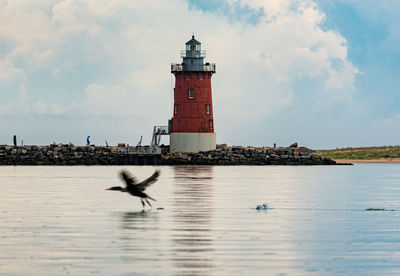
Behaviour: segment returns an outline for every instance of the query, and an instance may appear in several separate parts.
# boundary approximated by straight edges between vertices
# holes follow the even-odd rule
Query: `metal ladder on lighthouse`
[[[159,147],[160,145],[161,136],[164,135],[169,135],[168,126],[154,126],[153,131],[151,146],[154,147]]]

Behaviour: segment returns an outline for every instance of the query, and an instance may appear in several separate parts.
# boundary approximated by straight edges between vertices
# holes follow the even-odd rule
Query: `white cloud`
[[[26,113],[28,108],[28,97],[27,92],[25,87],[26,81],[26,76],[25,72],[21,69],[16,67],[9,61],[0,59],[0,95],[1,99],[0,106],[0,115],[7,114],[11,112],[17,112],[20,114]]]
[[[0,58],[0,84],[4,86],[9,84],[15,81],[22,83],[26,82],[26,77],[25,73],[22,69],[18,68],[17,68],[10,62],[6,60],[1,60]],[[5,89],[2,89],[3,92],[5,92]]]
[[[108,87],[103,85],[95,84],[90,84],[85,90],[85,98],[82,106],[83,106],[85,113],[92,115],[131,115],[135,111],[132,107],[133,96],[129,95],[129,91],[125,88],[120,86],[116,86]]]
[[[51,109],[53,114],[58,114],[56,115],[63,114],[65,112],[64,109],[65,108],[61,105],[57,104],[51,104]]]
[[[373,124],[374,125],[378,127],[382,127],[394,129],[398,131],[400,131],[399,127],[400,125],[400,113],[396,114],[392,115],[394,116],[384,118],[380,118],[374,121]],[[398,139],[398,136],[397,137]]]
[[[34,106],[34,111],[39,114],[43,114],[47,113],[47,105],[45,103],[41,102],[36,102]]]
[[[154,123],[166,124],[171,112],[171,77],[169,69],[170,62],[180,62],[179,52],[193,30],[208,54],[207,61],[217,62],[217,73],[213,78],[213,83],[216,124],[219,141],[231,143],[247,139],[253,128],[264,128],[279,115],[295,108],[308,110],[314,102],[322,102],[328,107],[333,102],[351,102],[354,78],[359,71],[347,60],[347,47],[345,39],[339,33],[321,30],[320,25],[325,16],[310,0],[299,2],[293,6],[293,1],[286,0],[252,1],[248,4],[255,9],[264,9],[266,16],[257,24],[251,25],[233,22],[219,15],[190,9],[184,0],[158,1],[106,0],[102,1],[86,0],[41,1],[13,0],[0,9],[0,37],[5,38],[10,46],[0,53],[0,73],[2,58],[11,70],[11,75],[3,75],[6,80],[19,79],[20,87],[33,87],[26,92],[36,99],[25,104],[34,112],[73,115],[90,115],[93,120],[102,121],[95,116],[123,117],[132,121],[132,125],[141,125],[139,129],[133,130],[132,135],[149,131]],[[43,82],[42,87],[46,88],[46,83],[58,83],[54,93],[65,93],[70,95],[68,101],[58,99],[56,94],[50,100],[39,86],[26,86],[31,82]],[[306,78],[311,84],[307,100],[303,102],[298,86]],[[249,143],[257,144],[262,142],[256,137],[250,139]],[[8,108],[2,112],[13,113],[17,110]],[[65,99],[64,95],[59,95],[59,99]],[[81,129],[76,129],[74,133],[80,133]],[[237,132],[239,128],[247,131]],[[235,131],[236,137],[230,136]]]

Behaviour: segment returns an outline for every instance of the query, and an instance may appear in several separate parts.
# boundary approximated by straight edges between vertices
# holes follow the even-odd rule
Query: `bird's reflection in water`
[[[127,261],[137,261],[140,259],[150,261],[154,258],[154,250],[159,247],[159,243],[158,236],[153,234],[159,231],[159,215],[156,211],[146,210],[147,211],[129,212],[120,213],[121,219],[121,235],[120,237],[122,249],[127,253],[122,257]]]
[[[213,249],[213,240],[210,232],[212,228],[212,218],[213,204],[212,197],[213,193],[212,180],[212,167],[201,167],[176,166],[174,169],[173,218],[172,242],[171,246],[173,251],[172,258],[175,275],[209,275],[213,268],[213,261],[210,254]]]
[[[155,214],[152,214],[152,211],[148,211],[142,210],[143,211],[131,212],[127,212],[121,213],[122,224],[121,228],[124,229],[142,229],[142,227],[146,227],[148,223],[147,222],[143,224],[141,223],[144,221],[154,220],[155,218]]]

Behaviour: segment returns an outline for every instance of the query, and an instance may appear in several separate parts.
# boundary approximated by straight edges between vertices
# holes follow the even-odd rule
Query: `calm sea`
[[[148,177],[157,167],[99,167],[0,167],[0,275],[268,275],[400,275],[400,164],[360,164],[353,166],[317,166],[161,167],[161,179],[147,190],[148,194],[157,199],[152,209],[148,208],[143,212],[139,199],[120,192],[104,190],[109,187],[122,184],[117,175],[122,168],[129,169],[139,180]],[[256,206],[265,202],[269,210],[256,210]],[[386,211],[364,211],[368,208],[386,209]]]

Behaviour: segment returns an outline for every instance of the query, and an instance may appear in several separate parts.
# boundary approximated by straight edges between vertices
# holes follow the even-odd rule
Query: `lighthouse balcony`
[[[199,72],[208,72],[215,73],[216,69],[216,64],[214,63],[206,63],[203,65],[194,67],[190,66],[190,68],[186,68],[183,64],[177,64],[173,63],[172,65],[171,63],[171,73],[181,72],[185,71],[186,72],[194,71]]]
[[[184,58],[205,58],[206,56],[206,52],[205,50],[199,51],[192,51],[182,50],[181,53],[181,57]]]

